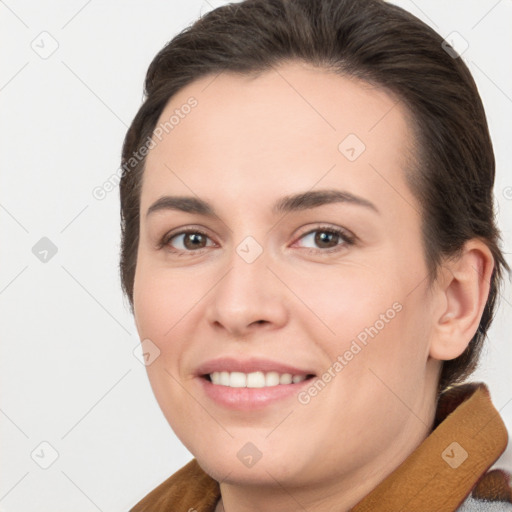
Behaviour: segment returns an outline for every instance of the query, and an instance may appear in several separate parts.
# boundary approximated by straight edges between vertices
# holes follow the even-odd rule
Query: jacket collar
[[[505,425],[491,401],[488,389],[484,383],[471,383],[453,387],[442,394],[438,401],[437,413],[433,431],[397,468],[353,508],[351,512],[388,512],[455,511],[468,495],[478,480],[506,448],[508,437]],[[219,483],[202,470],[195,458],[138,503],[130,512],[163,512],[167,510],[194,510],[198,512],[213,512],[220,497]]]
[[[488,389],[484,383],[471,383],[451,388],[439,398],[436,421],[437,426],[432,432],[406,460],[358,504],[353,508],[353,512],[367,512],[374,511],[387,512],[436,510],[437,511],[454,511],[462,503],[481,476],[496,460],[506,448],[508,437],[504,423],[491,401]]]

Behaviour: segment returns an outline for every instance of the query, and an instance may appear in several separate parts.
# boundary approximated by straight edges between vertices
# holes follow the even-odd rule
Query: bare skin
[[[300,63],[287,63],[254,79],[227,73],[206,77],[187,86],[172,98],[159,119],[163,122],[192,95],[199,103],[148,154],[141,196],[140,238],[134,291],[135,318],[141,339],[151,339],[161,354],[146,370],[162,411],[178,437],[211,476],[221,482],[222,501],[216,509],[229,512],[349,510],[387,476],[427,437],[434,419],[436,390],[442,361],[460,356],[476,331],[487,298],[493,263],[491,252],[478,240],[469,241],[460,259],[446,261],[433,288],[429,290],[420,229],[420,206],[406,184],[404,173],[411,167],[414,147],[404,105],[383,90]],[[196,372],[199,365],[218,356],[259,357],[311,370],[317,378],[330,369],[331,379],[319,393],[288,396],[261,409],[245,411],[229,409],[208,397]],[[283,196],[321,190],[345,191],[370,203],[373,207],[346,201],[275,214],[271,207]],[[187,196],[207,201],[216,212],[216,217],[164,208],[148,213],[148,209],[163,196]],[[250,236],[263,251],[251,264],[241,257],[237,247]],[[263,454],[257,463],[248,468],[236,454],[249,442]],[[379,331],[356,351],[352,342],[372,325]],[[192,245],[182,230],[201,232]],[[340,355],[346,363],[339,372],[332,368]],[[349,133],[356,136],[343,145]]]

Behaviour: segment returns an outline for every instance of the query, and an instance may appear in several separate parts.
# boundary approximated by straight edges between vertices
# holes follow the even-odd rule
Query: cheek
[[[302,322],[303,329],[309,332],[311,338],[322,344],[325,351],[334,362],[339,355],[347,354],[347,360],[358,360],[359,364],[350,364],[352,371],[361,371],[361,367],[385,368],[386,372],[400,369],[401,374],[408,371],[404,365],[413,372],[425,364],[428,353],[428,310],[421,286],[411,293],[416,283],[414,275],[391,265],[378,271],[372,268],[353,265],[338,269],[328,275],[297,282],[296,295],[304,300],[311,314],[295,317]]]
[[[380,315],[393,308],[393,304],[400,300],[400,294],[394,278],[354,265],[336,269],[329,273],[323,272],[322,275],[312,276],[297,282],[296,294],[305,303],[312,314],[307,316],[313,321],[321,321],[325,328],[325,333],[330,333],[333,339],[337,339],[341,341],[351,339],[366,328],[380,319]],[[389,315],[394,316],[395,310],[390,310]]]
[[[155,397],[172,428],[178,433],[183,425],[188,429],[188,422],[182,419],[188,417],[187,409],[190,405],[179,382],[183,381],[183,376],[180,372],[183,355],[187,345],[179,341],[187,339],[183,330],[187,325],[187,313],[197,301],[198,290],[186,285],[174,270],[172,279],[157,269],[141,264],[137,269],[134,285],[134,311],[139,336],[141,340],[149,339],[159,350],[158,356],[145,368]]]
[[[158,355],[151,364],[146,366],[147,374],[155,396],[166,416],[169,411],[180,402],[180,390],[176,383],[176,379],[182,380],[182,361],[186,348],[186,330],[191,313],[191,308],[197,301],[198,290],[186,285],[175,271],[172,279],[163,272],[141,265],[136,275],[134,286],[134,311],[137,328],[140,340],[150,340],[149,346],[157,345]]]
[[[137,267],[134,284],[134,309],[137,326],[140,337],[161,340],[168,336],[174,325],[185,315],[191,304],[197,301],[198,290],[196,286],[192,286],[182,278],[180,279],[179,272],[173,271],[172,276],[166,274],[166,272],[145,264],[143,260]]]

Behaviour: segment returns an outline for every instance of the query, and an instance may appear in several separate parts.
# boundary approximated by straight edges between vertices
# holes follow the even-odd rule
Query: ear
[[[478,239],[471,239],[466,243],[460,256],[444,263],[439,273],[438,286],[435,293],[438,306],[434,317],[433,334],[430,349],[430,356],[435,359],[442,360],[451,360],[462,354],[477,331],[484,308],[489,294],[491,277],[494,266],[494,261],[491,251],[484,242]]]

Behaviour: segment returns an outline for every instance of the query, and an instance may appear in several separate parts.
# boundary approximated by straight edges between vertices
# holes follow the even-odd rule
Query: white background
[[[150,61],[165,43],[199,16],[225,2],[203,1],[70,0],[66,2],[0,0],[1,63],[0,68],[1,131],[0,136],[0,220],[2,239],[0,246],[1,386],[0,428],[1,434],[0,509],[7,512],[57,511],[125,511],[192,457],[171,432],[152,394],[143,366],[132,353],[139,340],[126,302],[121,295],[118,273],[119,231],[119,199],[117,188],[98,201],[91,193],[118,171],[123,135],[141,103],[143,78]],[[512,12],[511,0],[403,0],[398,3],[435,28],[444,37],[456,30],[470,44],[463,56],[477,82],[487,113],[497,159],[496,200],[505,253],[510,251],[512,234],[512,69],[510,65]],[[508,282],[476,380],[487,381],[494,402],[512,433],[512,399],[511,288]],[[45,263],[36,258],[31,248],[43,237],[49,238],[59,251]],[[498,464],[512,470],[511,446]],[[54,450],[59,458],[46,470],[39,466],[50,463]],[[38,55],[58,45],[54,54]]]

